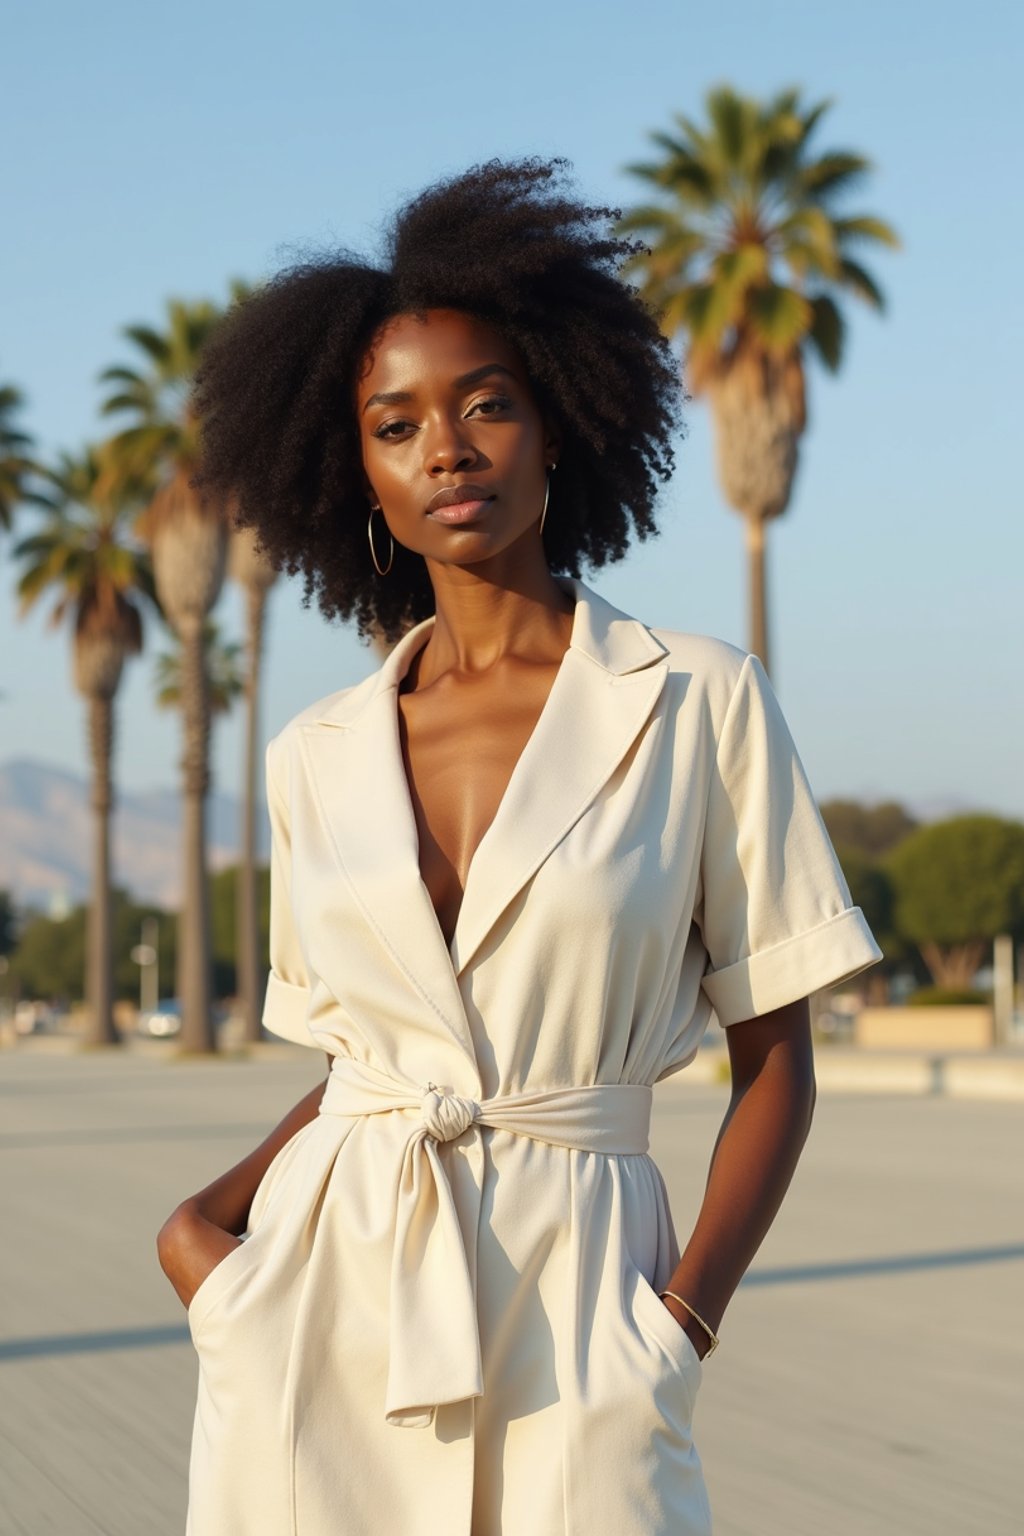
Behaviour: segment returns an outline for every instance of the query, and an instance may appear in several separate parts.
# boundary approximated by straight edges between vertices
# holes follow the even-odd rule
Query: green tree
[[[78,459],[64,453],[57,464],[43,469],[50,499],[42,527],[16,544],[14,555],[25,565],[17,585],[23,615],[46,591],[58,593],[50,623],[72,622],[74,684],[87,703],[94,836],[86,992],[90,1015],[90,1038],[93,1043],[114,1043],[118,1038],[113,1019],[110,836],[113,789],[112,768],[116,696],[126,659],[141,650],[144,633],[140,598],[157,606],[151,568],[144,551],[133,542],[128,529],[147,488],[142,481],[116,472],[108,445],[87,448]]]
[[[229,526],[228,509],[196,492],[189,484],[199,465],[200,426],[189,397],[203,347],[222,316],[214,304],[171,301],[164,330],[133,324],[122,332],[141,355],[140,367],[117,366],[106,369],[100,379],[114,387],[102,406],[106,413],[129,413],[132,423],[115,438],[127,469],[150,476],[157,486],[139,526],[150,545],[160,602],[182,645],[184,879],[180,926],[182,1043],[189,1051],[210,1052],[216,1048],[212,1011],[206,802],[210,781],[209,750],[210,708],[203,648],[203,626],[221,590],[225,572]]]
[[[886,862],[895,892],[896,925],[917,947],[934,980],[940,987],[967,990],[993,939],[1000,933],[1024,935],[1024,824],[978,813],[920,827],[896,848]]]
[[[2,384],[0,388],[0,528],[10,529],[15,509],[19,502],[35,499],[29,490],[29,479],[36,467],[31,456],[32,438],[17,426],[16,418],[24,408],[24,395],[12,384]]]
[[[60,919],[36,912],[28,915],[11,957],[11,974],[22,996],[78,1002],[81,998],[83,969],[87,943],[89,907],[81,903]],[[158,962],[162,996],[172,992],[174,987],[166,984],[174,975],[175,926],[171,915],[150,904],[138,904],[122,889],[115,887],[111,893],[113,968],[113,988],[116,999],[137,1001],[139,996],[139,968],[131,958],[131,951],[139,942],[143,919],[154,916],[158,921]]]
[[[222,998],[231,995],[239,996],[239,971],[237,959],[239,872],[235,865],[216,872],[211,881],[212,944],[217,995]],[[269,868],[257,865],[255,869],[256,914],[257,994],[261,1001],[269,965]]]
[[[59,921],[40,914],[28,914],[21,935],[10,960],[10,978],[16,994],[26,997],[74,1003],[82,999],[86,954],[87,907],[80,905]]]
[[[859,852],[869,859],[879,858],[891,852],[901,841],[921,824],[896,802],[885,802],[872,806],[867,806],[855,801],[835,799],[821,803],[820,810],[833,843]]]
[[[8,956],[14,948],[16,937],[16,917],[14,908],[9,892],[5,890],[0,890],[0,956]]]
[[[802,108],[798,89],[783,90],[765,105],[722,84],[705,96],[706,126],[677,113],[674,131],[651,134],[662,155],[656,160],[627,168],[654,189],[659,200],[629,210],[618,226],[620,233],[640,232],[649,246],[627,260],[624,270],[638,274],[641,294],[657,312],[669,337],[681,332],[687,340],[686,379],[693,396],[707,395],[714,422],[718,473],[727,501],[744,519],[750,571],[750,647],[769,668],[764,552],[766,524],[787,509],[796,472],[799,442],[807,424],[804,355],[810,348],[832,374],[842,365],[846,324],[837,297],[846,292],[880,310],[885,306],[879,285],[852,253],[856,245],[874,242],[896,249],[899,239],[888,224],[868,213],[839,214],[835,203],[868,173],[870,161],[845,149],[812,154],[809,142],[830,101]]]

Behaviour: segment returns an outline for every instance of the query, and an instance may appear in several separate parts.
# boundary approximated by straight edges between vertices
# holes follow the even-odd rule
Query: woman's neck
[[[536,572],[518,573],[514,585],[490,581],[465,568],[448,566],[432,577],[436,603],[436,618],[426,645],[418,652],[406,677],[406,691],[419,691],[447,673],[482,674],[509,655],[532,661],[559,660],[569,643],[575,603],[545,565]]]

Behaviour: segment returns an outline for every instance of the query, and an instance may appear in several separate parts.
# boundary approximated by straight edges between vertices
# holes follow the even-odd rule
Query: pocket
[[[672,1314],[642,1272],[638,1270],[636,1280],[637,1304],[649,1329],[658,1338],[679,1368],[686,1374],[694,1398],[703,1377],[703,1364],[689,1335]]]
[[[275,1194],[307,1139],[315,1132],[318,1123],[315,1119],[303,1126],[279,1149],[265,1171],[254,1193],[248,1216],[248,1229],[235,1249],[230,1250],[200,1282],[187,1309],[186,1316],[194,1344],[201,1328],[238,1281],[248,1272],[254,1244],[259,1244],[268,1224],[273,1225],[273,1218],[269,1211]]]
[[[246,1234],[236,1247],[228,1252],[206,1275],[196,1289],[187,1308],[186,1319],[195,1345],[200,1328],[220,1300],[244,1272],[251,1257],[251,1248],[254,1234]]]

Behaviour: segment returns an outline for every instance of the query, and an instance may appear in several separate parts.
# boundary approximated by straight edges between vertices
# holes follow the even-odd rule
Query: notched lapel
[[[337,861],[370,928],[406,977],[413,992],[455,1037],[463,1049],[472,1054],[471,1035],[446,944],[419,873],[416,827],[404,773],[393,689],[379,689],[359,712],[358,729],[313,723],[302,727],[304,751],[325,830]]]
[[[667,657],[651,662],[658,643],[644,630],[650,644],[642,667],[619,675],[605,669],[584,650],[572,648],[567,653],[541,716],[515,768],[496,815],[479,844],[470,869],[450,952],[456,976],[462,975],[505,910],[593,802],[629,752],[658,701],[670,668]]]

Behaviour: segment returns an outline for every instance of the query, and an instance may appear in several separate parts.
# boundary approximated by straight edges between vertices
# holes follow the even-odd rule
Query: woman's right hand
[[[246,1227],[256,1192],[276,1154],[304,1127],[316,1120],[325,1085],[320,1083],[297,1103],[255,1150],[197,1194],[185,1200],[165,1222],[157,1237],[158,1262],[187,1309],[200,1284],[242,1240],[231,1234]]]
[[[186,1309],[202,1282],[227,1255],[241,1243],[240,1239],[199,1215],[193,1207],[187,1203],[174,1211],[160,1230],[156,1241],[160,1265]]]

